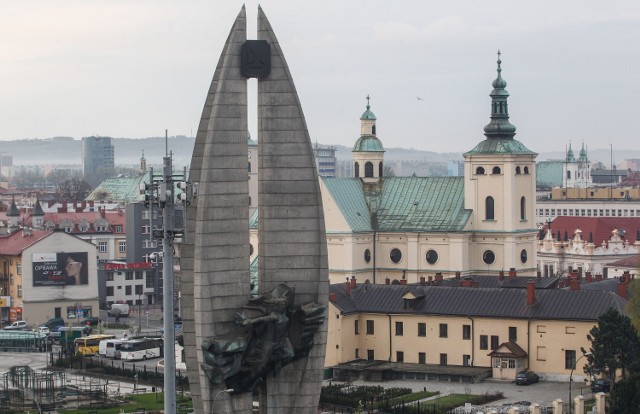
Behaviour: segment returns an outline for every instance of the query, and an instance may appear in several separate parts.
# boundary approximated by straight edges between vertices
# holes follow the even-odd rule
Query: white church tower
[[[535,159],[537,155],[514,138],[516,127],[510,123],[507,103],[508,93],[505,88],[507,84],[501,77],[501,67],[500,52],[498,52],[497,78],[493,82],[490,123],[484,127],[485,140],[480,143],[472,150],[464,154],[465,162],[465,207],[473,212],[467,228],[474,232],[470,252],[470,270],[478,274],[495,274],[500,271],[513,269],[526,275],[534,275],[536,271],[536,243],[537,227],[535,221]]]
[[[587,188],[592,185],[591,168],[590,161],[588,158],[586,149],[583,142],[578,159],[575,158],[570,142],[563,167],[563,188]]]
[[[354,177],[361,178],[364,183],[378,183],[383,176],[383,165],[384,149],[382,144],[376,135],[376,117],[370,109],[369,96],[366,96],[367,103],[365,112],[361,115],[361,133],[352,150],[354,173]]]

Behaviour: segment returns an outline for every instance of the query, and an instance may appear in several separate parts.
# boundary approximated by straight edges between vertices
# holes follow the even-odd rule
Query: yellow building
[[[626,300],[614,292],[594,290],[536,289],[536,279],[529,281],[525,289],[477,287],[470,279],[462,279],[458,287],[431,285],[389,285],[357,284],[353,281],[330,286],[326,367],[334,367],[334,376],[353,379],[354,375],[364,379],[406,378],[417,379],[451,379],[451,374],[474,382],[488,376],[513,381],[517,372],[529,368],[547,380],[567,380],[573,368],[575,381],[585,378],[582,367],[584,359],[576,367],[576,361],[581,355],[581,347],[589,349],[588,333],[597,323],[598,317],[611,307],[623,312]]]

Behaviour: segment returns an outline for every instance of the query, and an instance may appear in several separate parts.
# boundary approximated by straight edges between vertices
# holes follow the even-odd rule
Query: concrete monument
[[[221,55],[208,92],[196,138],[189,180],[200,185],[198,198],[187,210],[187,230],[182,249],[181,276],[185,351],[191,391],[197,413],[252,413],[252,389],[260,390],[260,413],[316,413],[320,394],[326,338],[324,315],[328,292],[327,257],[322,203],[311,143],[298,97],[280,46],[263,11],[258,9],[258,39],[247,41],[245,10],[243,6],[232,28]],[[259,261],[260,297],[250,301],[249,244],[249,201],[247,177],[247,81],[249,77],[258,77]],[[239,335],[239,327],[247,327]]]

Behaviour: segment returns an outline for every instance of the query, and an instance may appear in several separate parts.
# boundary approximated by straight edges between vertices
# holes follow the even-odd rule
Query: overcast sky
[[[502,49],[503,77],[508,82],[510,119],[517,128],[517,138],[534,151],[563,150],[567,142],[584,143],[590,148],[638,149],[640,107],[640,3],[636,0],[504,1],[358,0],[265,0],[260,2],[281,44],[300,97],[312,140],[322,143],[352,145],[359,135],[359,118],[366,106],[365,95],[371,95],[371,108],[378,118],[377,132],[385,147],[412,148],[442,152],[471,150],[483,138],[483,126],[489,122],[491,81],[496,77],[496,50]],[[0,140],[60,136],[80,137],[92,135],[139,138],[153,136],[194,134],[214,69],[232,23],[242,5],[241,1],[184,0],[80,1],[26,0],[3,2],[0,15]],[[249,38],[255,38],[257,1],[247,1]]]

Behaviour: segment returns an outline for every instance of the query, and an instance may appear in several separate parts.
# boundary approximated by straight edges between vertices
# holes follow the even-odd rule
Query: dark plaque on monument
[[[241,46],[241,71],[242,75],[248,78],[263,78],[269,75],[271,67],[271,48],[267,41],[263,40],[248,40]]]

